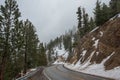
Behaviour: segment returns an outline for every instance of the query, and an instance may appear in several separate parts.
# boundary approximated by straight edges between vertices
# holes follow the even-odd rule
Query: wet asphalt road
[[[112,80],[114,79],[110,79],[97,76],[90,75],[86,74],[73,71],[66,68],[62,65],[55,65],[50,67],[49,67],[44,70],[44,74],[50,79],[48,80]]]

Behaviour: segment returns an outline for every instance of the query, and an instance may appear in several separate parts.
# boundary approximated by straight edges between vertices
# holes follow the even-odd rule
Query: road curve
[[[96,76],[86,74],[77,72],[64,68],[63,65],[55,65],[50,67],[49,67],[44,70],[44,72],[45,76],[49,78],[49,80],[112,80],[114,79],[110,79]]]

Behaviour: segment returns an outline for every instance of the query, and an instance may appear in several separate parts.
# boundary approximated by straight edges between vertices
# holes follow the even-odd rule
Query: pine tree
[[[0,16],[0,64],[2,61],[3,47],[4,46],[3,42],[4,43],[3,31],[2,26],[2,21],[3,19],[1,15]]]
[[[110,9],[104,2],[101,8],[101,24],[103,24],[110,19]]]
[[[39,49],[40,51],[39,52],[38,63],[39,61],[38,65],[39,64],[38,66],[46,66],[47,64],[46,53],[45,55],[46,51],[44,47],[42,42],[41,44],[40,42]]]
[[[95,22],[91,16],[89,23],[89,31],[88,32],[95,28],[96,27]]]
[[[79,7],[77,12],[76,13],[78,16],[77,20],[78,18],[78,29],[80,35],[80,30],[82,27],[82,16],[81,7]]]
[[[22,51],[24,46],[23,41],[24,37],[23,36],[23,22],[18,20],[17,19],[14,23],[15,25],[14,29],[13,27],[11,34],[12,32],[11,39],[11,44],[12,42],[11,51],[11,55],[12,61],[10,62],[14,62],[12,64],[13,70],[11,69],[13,73],[12,74],[14,78],[23,68],[23,64],[22,66],[23,62],[20,66],[18,62],[20,58],[18,57],[23,55]]]
[[[96,26],[100,26],[101,24],[102,18],[101,20],[102,15],[101,8],[101,2],[98,0],[97,0],[95,10],[94,15],[95,13],[95,20]]]
[[[1,5],[0,10],[2,19],[1,24],[1,26],[3,30],[4,34],[3,33],[4,37],[4,41],[5,39],[4,44],[4,50],[2,55],[2,59],[0,65],[0,80],[3,80],[4,78],[4,73],[6,69],[6,66],[5,65],[7,64],[7,60],[10,56],[11,55],[11,51],[10,46],[13,46],[10,44],[11,38],[11,33],[12,27],[13,29],[15,24],[13,23],[20,17],[20,13],[18,7],[18,6],[15,0],[6,0],[5,3],[4,7],[3,5]]]
[[[111,0],[109,4],[111,11],[110,9],[111,13],[111,17],[115,16],[116,14],[120,13],[120,0]]]
[[[83,36],[89,31],[88,20],[89,20],[88,15],[85,11],[84,7],[83,9],[83,35],[81,36]]]
[[[26,20],[24,24],[24,29],[25,27],[24,32],[24,42],[25,48],[24,61],[24,73],[26,73],[26,71],[28,68],[35,67],[35,63],[36,63],[34,59],[36,58],[37,52],[38,42],[39,42],[38,38],[36,34],[35,28],[32,23],[28,20]]]
[[[38,47],[39,42],[34,25],[28,20],[27,20],[24,22],[19,20],[19,18],[21,15],[18,8],[17,2],[14,0],[5,0],[5,5],[1,5],[0,8],[0,80],[11,80],[15,79],[19,72],[20,74],[21,70],[24,70],[24,73],[26,73],[27,69],[30,68],[38,66],[37,63],[41,57],[44,63],[45,62],[43,65],[46,65],[46,57],[45,57],[46,55],[44,54],[38,58],[38,51],[39,45]],[[39,49],[43,52],[41,53],[45,53],[45,48],[42,46],[43,47]]]

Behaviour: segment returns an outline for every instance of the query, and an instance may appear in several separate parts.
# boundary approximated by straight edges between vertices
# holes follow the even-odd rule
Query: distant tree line
[[[46,65],[47,63],[45,52],[46,48],[45,50],[44,46],[42,42],[41,44],[36,33],[36,31],[34,25],[28,19],[25,21],[19,19],[21,16],[21,12],[20,14],[19,9],[16,1],[14,0],[5,0],[5,4],[0,6],[0,80],[15,80],[16,76],[22,71],[25,73],[29,68],[38,67],[36,66]]]

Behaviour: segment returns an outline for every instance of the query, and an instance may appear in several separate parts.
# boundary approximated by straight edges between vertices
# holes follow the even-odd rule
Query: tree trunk
[[[5,67],[7,60],[7,59],[9,56],[8,52],[9,53],[8,49],[9,50],[8,46],[9,44],[8,45],[9,33],[9,29],[10,27],[8,25],[7,30],[6,38],[5,42],[4,53],[2,55],[2,61],[0,65],[0,80],[4,80],[4,73],[6,66]]]
[[[25,50],[25,55],[24,62],[25,60],[24,65],[24,74],[26,74],[27,70],[27,57],[26,52]]]
[[[26,31],[25,40],[26,40],[25,43],[25,53],[24,57],[25,55],[24,62],[24,72],[22,73],[26,74],[27,70],[27,46],[28,48],[27,43],[27,33]],[[26,30],[26,29],[25,28],[25,30]]]
[[[4,74],[6,61],[6,57],[5,54],[7,53],[4,53],[2,58],[2,62],[0,66],[0,80],[4,80]]]

